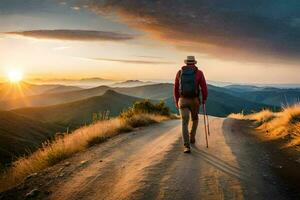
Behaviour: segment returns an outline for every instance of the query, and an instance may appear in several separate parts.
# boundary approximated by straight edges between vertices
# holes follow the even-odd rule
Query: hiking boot
[[[190,142],[191,144],[195,144],[195,136],[191,135],[190,135],[189,139],[190,137]]]
[[[187,153],[191,153],[190,147],[184,147],[184,151],[182,152]]]

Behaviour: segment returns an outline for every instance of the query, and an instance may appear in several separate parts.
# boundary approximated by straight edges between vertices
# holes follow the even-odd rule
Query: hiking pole
[[[206,109],[206,104],[203,104],[203,107],[206,118],[207,124],[208,135],[210,136],[210,131],[209,120],[208,115]]]
[[[206,144],[207,149],[208,147],[208,136],[206,135],[208,135],[207,131],[206,120],[205,111],[205,107],[203,103],[203,111],[204,125],[205,132]]]

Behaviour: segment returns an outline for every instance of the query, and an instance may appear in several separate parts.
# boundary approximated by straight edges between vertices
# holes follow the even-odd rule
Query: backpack
[[[189,98],[198,97],[199,95],[199,90],[196,86],[196,75],[198,70],[194,68],[184,68],[182,69],[181,70],[179,84],[179,86],[180,96]]]

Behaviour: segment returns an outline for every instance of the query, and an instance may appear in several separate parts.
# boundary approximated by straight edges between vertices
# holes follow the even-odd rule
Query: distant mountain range
[[[117,82],[116,80],[105,79],[98,77],[94,77],[92,78],[74,79],[50,79],[46,80],[42,79],[33,79],[29,80],[31,83],[36,84],[55,84],[72,86],[76,86],[84,88],[89,88],[96,87],[102,85],[109,85],[113,84]]]
[[[115,83],[109,86],[114,87],[134,87],[146,85],[152,84],[156,84],[154,82],[148,81],[132,80],[126,80],[128,81],[119,82]]]
[[[172,84],[166,84],[156,84],[143,86],[124,88],[113,88],[106,86],[101,86],[93,88],[66,92],[62,93],[44,93],[40,95],[27,96],[26,98],[21,98],[4,101],[0,101],[0,109],[4,110],[8,110],[26,107],[43,106],[55,105],[65,103],[76,101],[104,94],[107,90],[111,89],[115,91],[120,93],[137,97],[141,98],[154,99],[164,99],[172,95]]]
[[[274,106],[283,106],[292,105],[296,103],[299,103],[300,97],[300,88],[289,89],[285,89],[270,87],[257,87],[253,86],[233,85],[235,86],[230,86],[224,87],[229,90],[227,91],[230,93],[238,97],[245,99],[247,99],[254,102],[258,102],[269,105]]]
[[[53,85],[38,85],[23,83],[17,89],[8,84],[0,84],[0,97],[2,97],[2,101],[0,101],[0,109],[5,110],[0,112],[0,156],[2,164],[10,161],[14,155],[20,155],[26,153],[26,149],[35,149],[44,141],[54,136],[57,131],[66,131],[67,127],[71,129],[87,124],[92,123],[92,119],[93,113],[101,112],[106,110],[110,110],[110,116],[116,116],[123,110],[129,107],[136,101],[143,99],[149,99],[155,101],[164,100],[173,112],[178,112],[174,105],[173,94],[173,84],[168,83],[150,84],[132,87],[117,87],[101,86],[85,89],[75,86]],[[243,85],[229,85],[224,87],[220,87],[209,85],[209,98],[207,102],[207,108],[208,114],[216,116],[224,117],[233,112],[243,112],[248,113],[260,110],[263,108],[278,110],[282,104],[287,102],[291,104],[297,102],[300,96],[300,89],[282,89],[270,87],[262,87]],[[122,83],[120,84],[135,83],[141,83],[134,80]]]
[[[43,91],[42,94],[28,96],[24,97],[18,96],[18,98],[8,99],[0,101],[0,109],[5,110],[9,110],[27,107],[44,106],[48,106],[62,104],[81,100],[96,96],[103,95],[108,90],[113,90],[120,93],[140,98],[159,100],[172,99],[173,91],[173,84],[167,83],[162,83],[158,84],[152,84],[134,87],[117,87],[101,86],[88,89],[83,89],[73,86],[49,86],[39,86],[43,89],[35,89],[40,92]],[[249,111],[254,109],[252,108],[271,107],[277,107],[283,104],[292,104],[299,101],[300,93],[300,89],[282,89],[267,87],[262,87],[243,85],[232,85],[224,87],[220,87],[209,85],[209,99],[208,103],[215,101],[223,107],[223,109],[219,108],[217,105],[213,104],[211,110],[218,110],[218,112],[211,112],[211,114],[216,114],[219,116],[224,116],[230,112],[242,110]],[[227,108],[232,102],[237,102],[236,106],[232,106],[236,109],[231,108]],[[221,111],[225,108],[226,112]],[[172,107],[171,103],[169,100],[171,109]],[[229,101],[226,99],[233,99]]]

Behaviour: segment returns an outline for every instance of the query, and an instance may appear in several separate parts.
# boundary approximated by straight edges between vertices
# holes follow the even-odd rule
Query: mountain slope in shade
[[[29,118],[12,112],[6,111],[1,111],[0,114],[0,160],[1,158],[0,164],[7,163],[11,161],[13,157],[24,154],[28,150],[33,150],[40,146],[42,142],[43,142],[53,136],[54,136],[57,131],[62,130],[62,127],[55,125],[41,122],[38,120]]]
[[[123,110],[131,106],[135,102],[141,99],[121,94],[111,90],[108,90],[101,96],[92,97],[87,99],[82,100],[69,103],[51,106],[43,107],[38,107],[26,108],[14,110],[15,113],[21,114],[28,117],[50,123],[55,123],[60,125],[66,127],[74,128],[86,124],[90,124],[92,121],[93,112],[94,113],[102,112],[107,110],[110,112],[110,116],[116,116]]]
[[[253,90],[249,90],[249,86],[239,86],[237,91],[237,87],[226,87],[231,91],[232,91],[235,96],[242,98],[247,99],[251,101],[275,106],[290,105],[297,103],[299,103],[300,99],[300,90],[299,88],[289,89],[282,89],[278,88],[270,87],[261,88]]]

